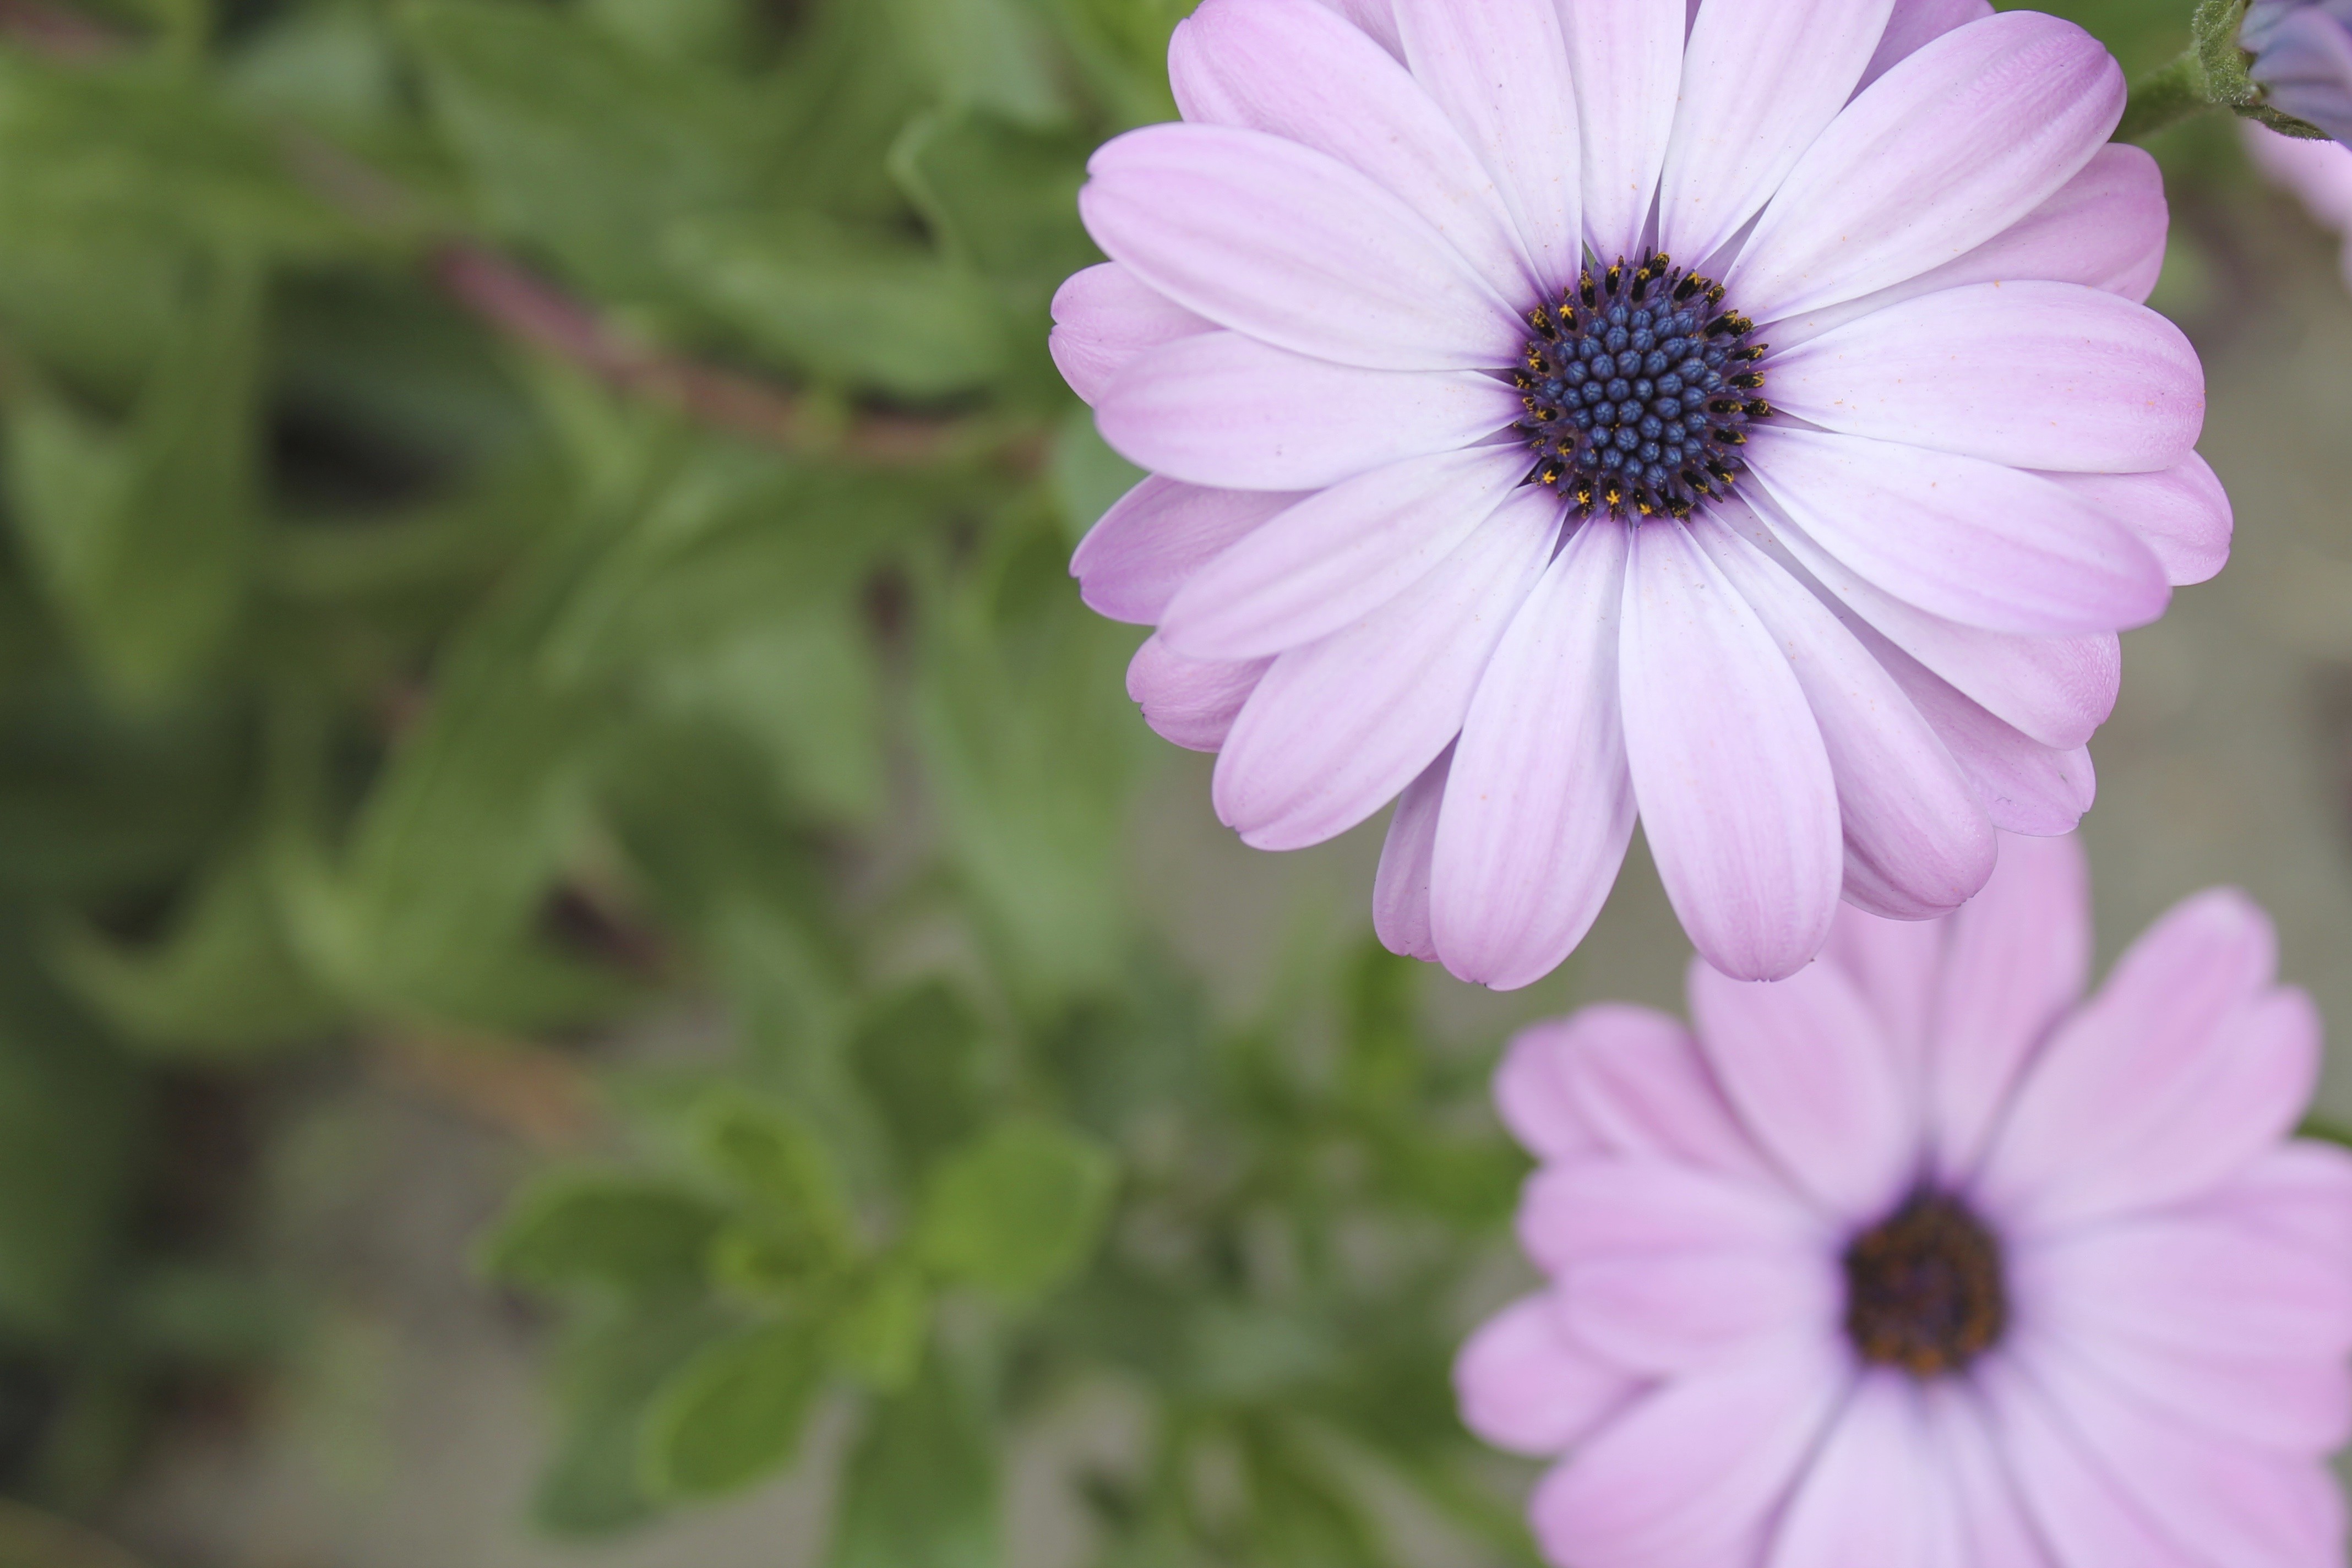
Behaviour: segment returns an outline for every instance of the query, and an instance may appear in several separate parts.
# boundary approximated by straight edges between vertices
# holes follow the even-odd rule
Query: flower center
[[[1998,1241],[1963,1204],[1948,1195],[1922,1191],[1909,1197],[1894,1214],[1853,1241],[1843,1259],[1847,1286],[1845,1328],[1860,1356],[1873,1364],[1899,1367],[1922,1379],[1961,1370],[1999,1341],[2006,1326],[2008,1311]]]
[[[1736,450],[1746,443],[1748,423],[1773,413],[1758,394],[1765,380],[1756,366],[1769,345],[1748,342],[1754,323],[1724,305],[1724,287],[1676,267],[1662,253],[1630,270],[1622,258],[1597,279],[1589,269],[1558,306],[1537,305],[1526,318],[1534,330],[1513,377],[1528,414],[1517,427],[1542,456],[1528,479],[1556,489],[1584,516],[1599,509],[1617,516],[1688,515],[1704,498],[1731,491],[1745,466]]]

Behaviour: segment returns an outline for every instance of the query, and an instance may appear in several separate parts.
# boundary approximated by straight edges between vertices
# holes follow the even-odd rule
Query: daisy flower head
[[[1174,35],[1170,71],[1184,121],[1129,132],[1097,152],[1079,206],[1108,261],[1072,277],[1055,300],[1055,356],[1112,447],[1151,472],[1083,541],[1072,567],[1097,611],[1156,627],[1129,673],[1147,721],[1176,742],[1217,752],[1213,805],[1249,845],[1284,850],[1331,838],[1397,800],[1373,902],[1387,943],[1497,988],[1526,984],[1557,966],[1591,925],[1640,819],[1677,915],[1708,961],[1744,979],[1787,975],[1820,950],[1840,900],[1914,920],[1955,908],[1989,875],[1995,831],[2065,832],[2092,798],[2085,741],[2116,698],[2118,630],[2156,618],[2171,587],[2219,570],[2231,530],[2226,499],[2192,448],[2203,418],[2202,371],[2181,333],[2141,305],[2161,262],[2167,207],[2148,155],[2106,142],[2126,95],[2114,60],[2069,22],[1954,0],[1209,0]]]
[[[1496,1077],[1496,1100],[1508,1126],[1543,1162],[1525,1190],[1519,1235],[1549,1284],[1484,1325],[1460,1352],[1455,1383],[1467,1425],[1497,1446],[1561,1459],[1535,1490],[1530,1517],[1548,1558],[1573,1568],[2342,1568],[2344,1502],[2324,1459],[2352,1430],[2352,1154],[2288,1137],[2318,1075],[2320,1024],[2303,993],[2274,984],[2272,927],[2242,895],[2221,889],[2186,900],[2137,942],[2095,996],[2079,1001],[2090,944],[2084,868],[2071,838],[2002,838],[2000,866],[1980,897],[1946,920],[1902,923],[1844,910],[1823,959],[1783,983],[1742,986],[1696,963],[1688,981],[1693,1028],[1645,1009],[1601,1005],[1520,1035]]]
[[[2339,142],[2352,139],[2352,0],[2252,0],[2240,26],[2240,44],[2254,57],[2247,72],[2263,89],[2263,105],[2314,125]]]

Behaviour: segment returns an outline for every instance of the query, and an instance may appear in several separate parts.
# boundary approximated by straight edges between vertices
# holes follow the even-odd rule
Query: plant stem
[[[2121,142],[2137,142],[2177,122],[2217,107],[2209,93],[2205,68],[2197,50],[2191,47],[2171,62],[2131,85],[2127,104],[2113,139]]]

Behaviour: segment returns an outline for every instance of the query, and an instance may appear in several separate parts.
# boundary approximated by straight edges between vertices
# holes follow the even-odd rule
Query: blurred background
[[[1485,1074],[1511,1027],[1602,994],[1675,1005],[1687,950],[1639,849],[1601,926],[1569,968],[1527,993],[1489,995],[1380,952],[1366,914],[1381,825],[1300,855],[1254,855],[1214,824],[1202,759],[1150,737],[1121,691],[1137,633],[1084,613],[1065,571],[1071,544],[1135,476],[1100,444],[1044,353],[1047,299],[1093,253],[1073,214],[1087,152],[1119,128],[1171,116],[1161,62],[1176,0],[0,0],[0,1568],[518,1568],[750,1563],[856,1568],[1525,1563],[1517,1466],[1480,1453],[1455,1426],[1444,1369],[1463,1328],[1517,1288],[1507,1220],[1522,1166],[1484,1108]],[[2287,973],[2352,1028],[2352,542],[2344,481],[2352,313],[2335,240],[2250,173],[2234,124],[2212,121],[2162,139],[2176,231],[2158,303],[2196,339],[2212,380],[2206,451],[2237,501],[2236,560],[2127,646],[2123,704],[2094,745],[2104,784],[2088,823],[2105,952],[2183,893],[2234,880],[2279,916]],[[2062,4],[2139,73],[2185,43],[2187,0]]]

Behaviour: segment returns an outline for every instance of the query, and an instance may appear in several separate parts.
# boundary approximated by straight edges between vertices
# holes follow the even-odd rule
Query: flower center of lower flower
[[[1517,426],[1541,456],[1528,480],[1557,489],[1580,513],[1686,517],[1705,498],[1731,491],[1745,466],[1737,450],[1746,443],[1748,423],[1773,413],[1759,395],[1765,378],[1756,366],[1769,345],[1748,342],[1754,323],[1724,305],[1724,287],[1675,266],[1663,253],[1630,268],[1622,258],[1597,279],[1590,269],[1557,305],[1538,304],[1526,317],[1533,331],[1513,377],[1528,414]]]
[[[1853,1240],[1843,1258],[1847,1289],[1845,1328],[1857,1352],[1866,1363],[1903,1369],[1922,1379],[1958,1371],[2000,1340],[2008,1313],[1998,1241],[1968,1207],[1950,1195],[1924,1191],[1909,1197],[1891,1215]]]

